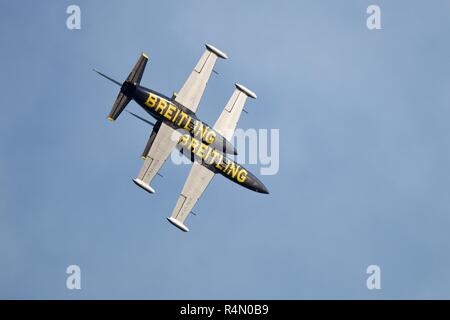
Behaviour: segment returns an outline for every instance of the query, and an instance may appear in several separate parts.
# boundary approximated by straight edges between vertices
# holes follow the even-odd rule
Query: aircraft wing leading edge
[[[211,45],[206,44],[206,49],[195,67],[181,89],[176,96],[175,100],[195,113],[202,97],[208,81],[213,70],[213,68],[218,57],[225,59],[228,59],[227,55]]]
[[[248,96],[256,100],[256,94],[245,87],[239,84],[235,84],[236,88],[221,114],[215,124],[214,129],[218,132],[225,138],[229,141],[232,137],[243,109]]]

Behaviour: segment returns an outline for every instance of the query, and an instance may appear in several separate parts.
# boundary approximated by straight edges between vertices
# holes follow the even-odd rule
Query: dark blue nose
[[[269,194],[269,192],[265,185],[255,176],[249,172],[246,182],[242,185],[245,187],[256,192],[265,194]]]
[[[269,194],[269,192],[265,185],[261,183],[260,183],[257,190],[254,190],[260,193],[267,194]]]

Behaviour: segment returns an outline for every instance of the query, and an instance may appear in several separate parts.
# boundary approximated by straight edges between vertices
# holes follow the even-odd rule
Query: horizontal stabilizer
[[[107,119],[111,121],[115,121],[131,100],[131,98],[126,96],[124,93],[120,92],[117,97],[114,103],[110,113]]]
[[[144,53],[142,53],[126,80],[132,83],[140,84],[148,59],[148,56]]]

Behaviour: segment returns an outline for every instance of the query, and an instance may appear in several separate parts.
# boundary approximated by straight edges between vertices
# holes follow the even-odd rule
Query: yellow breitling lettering
[[[189,125],[192,119],[189,115],[187,119],[187,120],[184,126],[182,127],[185,129],[189,131],[190,131]]]
[[[200,142],[196,139],[192,139],[191,142],[191,150],[194,154],[196,149],[200,144]]]
[[[146,99],[145,105],[146,105],[151,108],[155,106],[158,98],[154,95],[150,93],[147,100]]]
[[[208,147],[208,151],[204,157],[202,159],[204,163],[206,163],[208,158],[213,150],[212,148]]]
[[[238,174],[237,177],[237,181],[241,183],[244,183],[246,181],[248,173],[247,172],[245,169],[241,169]]]
[[[230,167],[226,173],[228,175],[230,175],[230,172],[233,178],[235,178],[238,172],[239,168],[239,166],[236,166],[234,162],[232,162]]]
[[[203,139],[205,135],[208,128],[208,127],[204,125],[199,120],[196,124],[195,133],[196,131],[196,136],[198,136],[202,139]]]
[[[178,143],[182,146],[186,146],[189,139],[189,136],[185,135],[181,136]]]
[[[211,157],[210,161],[211,160],[209,164],[211,165],[212,164],[216,162],[215,160],[218,154],[218,152],[217,151],[213,149],[211,153]]]
[[[213,131],[212,130],[208,130],[208,133],[206,135],[205,139],[204,139],[207,144],[210,144],[214,142],[216,138],[216,133]]]
[[[155,112],[159,112],[162,115],[167,106],[167,102],[165,100],[161,99],[160,100],[156,108],[155,107]]]
[[[173,113],[176,109],[176,107],[174,105],[170,104],[169,105],[165,113],[164,112],[164,117],[168,119],[168,120],[172,120]]]
[[[232,162],[228,160],[227,159],[226,167],[225,165],[224,172],[226,172],[227,171],[229,167]]]
[[[201,144],[198,149],[196,153],[200,158],[204,159],[205,153],[205,152],[208,147],[206,144],[202,143]]]
[[[177,112],[176,110],[175,116],[172,118],[172,122],[175,123],[178,116],[180,112],[180,109],[176,108]]]
[[[178,126],[181,126],[181,123],[188,117],[186,113],[182,111],[181,112],[180,114],[181,118],[179,122],[178,121]]]
[[[239,183],[243,183],[247,180],[248,176],[248,172],[242,167],[215,150],[215,149],[197,139],[186,134],[186,135],[181,136],[178,143],[182,146],[185,147],[198,157],[201,158],[204,163],[208,163],[227,175],[234,179]]]
[[[208,126],[197,120],[195,120],[194,128],[191,129],[193,130],[189,130],[190,132],[194,134],[194,136],[199,137],[200,139],[208,144],[210,144],[214,142],[216,138],[216,133],[210,128]]]
[[[215,167],[220,170],[223,171],[223,167],[221,166],[223,159],[223,155],[219,153],[218,154],[218,155],[220,159],[221,160],[217,161]]]

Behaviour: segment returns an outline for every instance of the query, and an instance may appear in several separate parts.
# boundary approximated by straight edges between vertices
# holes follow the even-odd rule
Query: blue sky
[[[123,299],[347,299],[450,298],[450,128],[450,58],[450,5],[448,1],[344,1],[246,1],[129,1],[125,6],[118,1],[17,1],[2,3],[0,12],[2,113],[0,129],[0,298]],[[277,175],[260,177],[272,193],[267,196],[248,191],[219,177],[214,180],[195,209],[197,216],[186,221],[192,231],[184,234],[166,222],[190,169],[167,163],[162,171],[164,178],[155,179],[156,195],[149,195],[131,183],[142,163],[139,158],[149,133],[149,127],[125,114],[115,123],[105,121],[118,89],[92,72],[95,67],[123,81],[142,50],[151,56],[142,84],[167,94],[179,89],[201,55],[206,41],[226,52],[230,58],[215,65],[221,75],[212,77],[199,108],[199,116],[210,124],[215,121],[232,92],[234,82],[241,82],[259,94],[257,101],[250,101],[238,126],[245,128],[280,128],[280,170]],[[66,290],[66,267],[74,263],[82,267],[82,290]],[[371,31],[366,28],[366,9],[371,3],[381,6],[382,30]],[[382,290],[366,289],[366,268],[373,263],[381,267]],[[74,3],[81,7],[81,30],[66,29],[66,7]],[[134,102],[128,110],[142,113]]]

